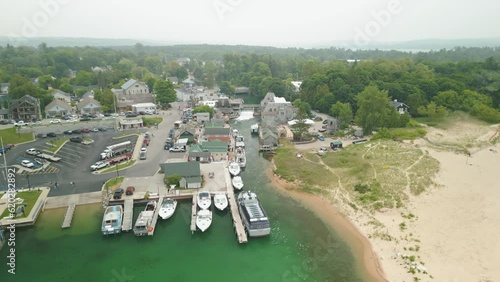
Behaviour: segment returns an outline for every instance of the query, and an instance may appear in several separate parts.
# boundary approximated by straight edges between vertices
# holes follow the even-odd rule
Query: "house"
[[[336,140],[330,143],[330,148],[333,149],[342,149],[343,145],[343,144],[340,140]]]
[[[220,161],[227,160],[228,154],[229,142],[225,142],[218,140],[215,140],[211,141],[205,141],[200,144],[200,148],[201,147],[203,151],[208,151],[210,154],[210,159],[213,161]]]
[[[143,119],[141,118],[124,118],[119,121],[120,129],[124,130],[138,128],[142,128],[143,126]]]
[[[189,88],[194,86],[195,82],[193,80],[189,79],[185,79],[182,83],[183,83],[184,87]]]
[[[193,144],[196,138],[195,129],[188,127],[187,127],[180,133],[179,138],[180,139],[184,139],[184,138],[188,140],[187,143],[187,145]]]
[[[200,113],[198,113],[194,114],[194,119],[196,119],[197,123],[204,124],[210,122],[210,113],[204,112]]]
[[[188,161],[208,162],[210,161],[210,157],[211,155],[209,151],[208,150],[204,150],[199,144],[195,144],[190,146],[188,153]]]
[[[71,113],[71,105],[64,101],[64,100],[55,99],[45,107],[45,115],[48,119],[50,116],[50,118],[58,116],[64,116],[70,113]]]
[[[326,133],[331,134],[335,134],[340,128],[340,122],[338,119],[334,118],[332,119],[327,119],[326,122]]]
[[[8,94],[8,90],[9,90],[10,83],[1,83],[0,86],[0,95],[4,95]]]
[[[241,111],[243,103],[243,99],[239,98],[235,98],[237,99],[230,99],[229,102],[231,108],[235,111]]]
[[[136,94],[143,94],[150,93],[149,89],[146,83],[134,80],[135,79],[131,79],[124,83],[121,87],[122,92],[127,95]]]
[[[82,95],[82,99],[88,98],[92,98],[92,99],[94,98],[94,94],[95,94],[93,90],[89,90],[91,91],[88,91]]]
[[[205,123],[204,126],[206,128],[223,128],[225,126],[225,122],[224,119],[222,119],[212,118],[209,122]]]
[[[290,120],[294,118],[296,114],[296,110],[289,101],[282,97],[276,97],[274,93],[268,92],[260,104],[261,106],[261,114],[262,118],[267,118],[269,123],[272,118],[276,124],[283,124]]]
[[[274,147],[278,145],[278,136],[276,132],[274,132],[274,128],[268,127],[262,127],[259,133],[260,144],[262,145]]]
[[[204,132],[204,137],[208,140],[215,140],[217,139],[223,141],[230,140],[231,136],[231,129],[227,127],[228,128],[212,127],[205,127]]]
[[[71,102],[71,94],[69,93],[67,93],[58,89],[55,89],[52,94],[52,95],[54,99],[63,101],[70,105]]]
[[[27,94],[20,98],[21,99],[12,100],[10,105],[11,109],[12,117],[13,119],[28,120],[38,119],[39,120],[42,118],[41,113],[40,103],[39,99],[37,99],[28,94]]]
[[[174,175],[178,175],[181,177],[180,184],[181,188],[193,189],[202,188],[202,178],[201,174],[200,163],[196,161],[192,161],[190,162],[182,162],[164,163],[160,164],[160,168],[163,173],[167,177]]]
[[[177,77],[173,76],[175,77],[166,77],[166,81],[169,81],[174,84],[178,84],[179,81]]]
[[[79,113],[83,115],[86,114],[95,114],[99,112],[101,107],[101,104],[97,101],[91,98],[85,98],[77,104],[76,109],[77,107],[77,112],[81,112]]]
[[[403,114],[407,113],[409,111],[410,107],[407,105],[403,103],[399,102],[395,99],[396,100],[391,101],[391,103],[394,108],[398,113]]]

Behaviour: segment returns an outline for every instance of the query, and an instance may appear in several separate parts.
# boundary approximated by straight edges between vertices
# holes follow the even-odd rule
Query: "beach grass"
[[[23,218],[27,216],[28,216],[32,209],[42,192],[41,190],[34,189],[30,191],[27,191],[17,192],[15,196],[16,198],[20,198],[24,200],[22,204],[20,204],[16,205],[16,208],[21,205],[22,205],[26,204],[25,209],[24,215],[15,218]],[[0,219],[5,217],[10,216],[10,211],[6,208],[0,216]]]
[[[2,138],[3,142],[4,145],[9,144],[17,144],[26,142],[34,140],[33,135],[32,133],[17,133],[16,128],[17,127],[11,127],[13,128],[8,128],[0,130],[0,137]]]

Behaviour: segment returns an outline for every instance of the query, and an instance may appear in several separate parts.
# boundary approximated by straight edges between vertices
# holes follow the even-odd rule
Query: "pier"
[[[157,207],[156,207],[151,224],[152,227],[153,228],[148,231],[148,236],[153,236],[157,221],[159,216],[159,212],[161,208],[162,203],[164,198],[165,197],[161,196],[158,201]]]
[[[226,181],[227,196],[234,228],[236,233],[237,239],[239,243],[248,243],[248,240],[246,232],[241,219],[239,211],[238,206],[235,199],[234,190],[231,183],[231,178],[228,172],[225,175]]]
[[[132,198],[128,198],[130,199],[126,199],[124,203],[124,212],[122,224],[122,231],[129,231],[132,229],[133,209],[134,203],[134,199]]]
[[[193,232],[193,235],[196,230],[196,223],[197,205],[197,194],[193,194],[192,203],[192,212],[191,223],[191,227],[190,227],[192,234]]]
[[[71,225],[75,210],[76,206],[75,204],[70,204],[67,209],[62,225],[62,228],[67,228],[71,227]]]

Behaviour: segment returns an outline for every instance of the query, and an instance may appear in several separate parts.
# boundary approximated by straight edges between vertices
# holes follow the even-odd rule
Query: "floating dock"
[[[128,198],[130,199],[126,199],[124,203],[124,212],[122,224],[122,231],[130,231],[132,228],[133,212],[134,202],[133,198]]]
[[[62,228],[67,228],[71,227],[71,225],[75,210],[76,206],[75,204],[70,204],[68,207],[68,208],[65,215],[64,220],[62,224]]]
[[[192,211],[191,224],[190,228],[193,235],[197,228],[196,227],[196,223],[197,205],[197,194],[193,194],[192,203]]]
[[[148,231],[148,236],[153,236],[154,234],[154,232],[158,218],[159,212],[161,208],[162,203],[164,198],[165,197],[161,196],[158,201],[158,203],[154,213],[151,225],[153,228]]]
[[[227,196],[231,214],[238,242],[241,243],[248,243],[247,235],[240,216],[239,210],[237,205],[235,197],[234,190],[231,183],[231,178],[227,169],[225,174],[226,178],[226,182]]]

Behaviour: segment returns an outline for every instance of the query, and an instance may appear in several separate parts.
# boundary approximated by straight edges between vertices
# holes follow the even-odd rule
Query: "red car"
[[[150,140],[146,139],[144,139],[143,144],[143,145],[148,146],[149,146]]]
[[[133,195],[134,191],[135,191],[135,187],[131,186],[130,186],[126,188],[126,195]]]
[[[83,128],[82,130],[81,128],[81,133],[90,133],[91,131],[91,130],[87,128]]]

